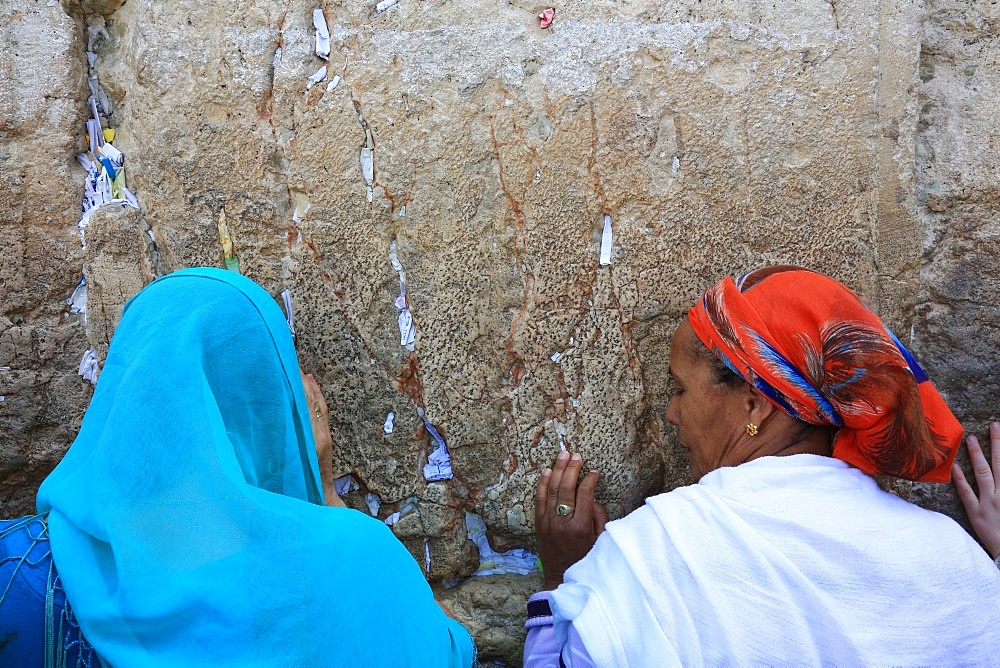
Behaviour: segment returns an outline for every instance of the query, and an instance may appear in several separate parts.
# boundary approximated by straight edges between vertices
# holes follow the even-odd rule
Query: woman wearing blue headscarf
[[[27,533],[35,547],[42,545],[46,528],[54,564],[48,572],[44,655],[49,664],[81,656],[120,666],[234,665],[469,666],[475,653],[468,632],[439,609],[417,563],[382,522],[351,509],[326,506],[310,417],[310,410],[288,327],[275,301],[252,281],[232,272],[213,269],[182,270],[153,282],[126,306],[78,438],[38,492],[37,505],[48,521],[34,520]],[[25,572],[43,562],[38,553],[18,563]],[[73,612],[60,612],[63,590]],[[5,636],[18,640],[0,628],[0,657]],[[0,625],[12,616],[0,612]]]

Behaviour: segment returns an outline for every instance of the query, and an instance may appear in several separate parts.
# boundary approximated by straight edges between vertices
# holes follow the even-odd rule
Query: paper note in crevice
[[[394,417],[395,417],[393,412],[389,412],[386,418],[383,426],[383,430],[385,434],[392,434],[394,429]]]
[[[79,313],[84,315],[84,322],[86,322],[87,281],[85,275],[80,281],[69,298],[64,302],[70,306],[71,313]]]
[[[379,496],[371,492],[368,492],[365,499],[371,514],[373,517],[377,517],[381,504],[381,500]]]
[[[413,497],[408,497],[402,504],[399,511],[390,514],[384,521],[388,526],[392,526],[401,519],[413,513],[419,514],[417,506],[417,500]]]
[[[226,220],[225,211],[221,209],[218,224],[218,228],[220,243],[222,249],[224,265],[226,269],[240,274],[239,258],[235,251],[234,246]]]
[[[342,496],[359,489],[359,485],[352,475],[346,475],[334,480],[334,486],[336,493],[340,496]]]
[[[427,420],[423,418],[423,411],[418,409],[418,415],[423,419],[424,425],[438,447],[428,456],[428,462],[423,468],[423,474],[426,481],[439,481],[453,478],[450,455],[444,440],[433,425]]]
[[[398,323],[400,334],[400,345],[405,346],[409,346],[413,344],[415,340],[415,327],[413,323],[412,315],[408,309],[403,309],[398,316]]]
[[[286,288],[281,294],[286,316],[286,321],[293,337],[295,336],[294,321],[290,290]]]
[[[489,542],[485,522],[482,517],[474,513],[466,512],[466,525],[468,538],[478,547],[480,555],[480,568],[473,574],[477,576],[494,575],[510,573],[524,575],[540,571],[537,555],[527,550],[519,548],[500,553],[493,549]]]
[[[295,204],[295,208],[293,212],[293,222],[299,223],[304,220],[311,208],[311,202],[308,196],[303,193],[295,193],[294,198]]]
[[[365,146],[360,149],[360,161],[363,177],[366,183],[367,189],[367,199],[370,204],[373,200],[374,172],[374,142],[370,129],[365,127],[366,141]]]
[[[313,11],[313,23],[316,30],[316,40],[315,55],[327,61],[330,53],[330,34],[323,10],[318,8]]]
[[[408,308],[406,296],[406,274],[398,258],[396,242],[394,239],[390,244],[389,255],[390,263],[398,275],[400,286],[400,295],[393,301],[399,312],[397,320],[400,334],[400,344],[410,350],[414,350],[416,329],[411,313]]]
[[[603,266],[610,265],[612,261],[613,237],[611,215],[605,215],[600,250],[600,264]]]
[[[78,374],[96,386],[97,379],[99,374],[98,363],[95,349],[92,346],[84,355],[79,366]]]
[[[324,65],[317,70],[313,75],[309,77],[306,86],[307,90],[309,90],[315,85],[327,79],[327,67]]]
[[[120,168],[123,163],[124,158],[123,153],[111,144],[110,141],[106,141],[98,150],[99,156],[110,159],[116,168]]]

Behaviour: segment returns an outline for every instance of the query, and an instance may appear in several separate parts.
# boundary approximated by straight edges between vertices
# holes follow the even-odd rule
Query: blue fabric
[[[18,519],[0,521],[0,666],[101,666],[101,661],[81,635],[63,591],[52,558],[44,516],[32,516]]]
[[[279,307],[265,291],[244,276],[218,269],[183,270],[155,281],[127,304],[78,436],[66,456],[38,490],[39,512],[48,512],[52,551],[66,592],[85,635],[104,659],[118,666],[214,665],[465,666],[472,664],[473,645],[467,631],[440,611],[417,563],[382,522],[351,509],[322,506],[321,484],[306,400],[291,336]]]

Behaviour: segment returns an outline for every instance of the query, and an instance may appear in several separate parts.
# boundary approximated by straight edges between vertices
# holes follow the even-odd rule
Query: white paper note
[[[513,573],[524,575],[539,571],[537,555],[525,549],[518,548],[501,553],[497,552],[489,543],[485,522],[482,517],[473,513],[466,512],[466,524],[468,538],[479,548],[480,558],[480,567],[473,575],[480,576]]]
[[[306,86],[308,91],[313,86],[321,82],[326,80],[327,76],[327,67],[324,65],[311,76],[309,78]]]
[[[610,215],[605,215],[600,252],[600,264],[603,266],[610,265],[612,261],[612,250],[613,242],[612,223]]]
[[[285,289],[282,293],[282,298],[286,315],[286,320],[290,331],[293,336],[295,335],[294,320],[290,291],[289,289]]]
[[[375,493],[368,492],[366,495],[366,504],[368,505],[370,512],[373,517],[377,517],[381,504],[381,499]]]
[[[423,469],[423,474],[426,481],[437,481],[453,478],[450,455],[445,442],[436,429],[430,422],[424,419],[424,423],[425,427],[438,447],[428,456],[428,462]],[[422,415],[422,410],[418,410],[418,415]]]
[[[99,374],[98,363],[95,350],[92,346],[84,355],[80,364],[78,374],[90,382],[95,385]]]
[[[324,13],[322,9],[318,8],[313,11],[313,23],[316,30],[316,45],[315,52],[317,56],[327,61],[330,53],[330,35]]]

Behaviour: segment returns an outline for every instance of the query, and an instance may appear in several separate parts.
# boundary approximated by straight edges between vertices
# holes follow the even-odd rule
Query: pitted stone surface
[[[1000,371],[994,361],[1000,346],[1000,265],[997,261],[1000,238],[1000,157],[995,111],[1000,103],[1000,7],[987,0],[965,3],[934,0],[928,3],[920,65],[920,114],[916,153],[919,212],[922,223],[924,263],[921,272],[921,291],[914,321],[915,349],[927,370],[967,429],[988,446],[987,421],[1000,419]],[[918,485],[913,500],[964,520],[961,506],[951,486]],[[970,481],[973,477],[965,456],[961,457]]]
[[[0,486],[0,512],[7,516],[33,512],[37,484],[56,464],[75,435],[91,389],[79,381],[75,370],[88,346],[80,316],[70,314],[65,302],[81,278],[83,252],[75,224],[79,218],[83,173],[73,157],[83,149],[85,66],[82,22],[67,15],[57,3],[5,2],[0,8],[0,367],[11,367],[0,375]]]
[[[403,0],[382,15],[360,0],[322,4],[333,37],[329,73],[342,79],[336,88],[305,83],[323,62],[313,55],[312,4],[262,0],[178,6],[149,0],[91,0],[66,6],[111,35],[99,45],[97,72],[115,107],[112,123],[145,217],[133,211],[135,253],[119,247],[104,268],[129,265],[118,300],[156,273],[185,266],[222,264],[216,224],[223,210],[244,272],[275,295],[291,290],[301,362],[320,382],[330,407],[337,474],[353,473],[363,488],[345,498],[362,510],[366,491],[380,495],[382,519],[414,500],[417,510],[392,528],[436,581],[452,583],[476,570],[476,548],[465,538],[464,511],[483,515],[496,550],[533,546],[533,490],[539,474],[565,445],[603,474],[597,494],[617,518],[655,492],[687,482],[687,469],[663,415],[670,388],[666,367],[671,333],[702,289],[722,276],[773,263],[801,264],[828,272],[857,289],[918,352],[961,416],[984,420],[997,387],[983,366],[1000,339],[993,329],[998,282],[982,244],[995,240],[995,149],[990,112],[996,105],[996,14],[988,0],[962,4],[932,1],[926,23],[917,0],[771,3],[676,0],[565,2],[548,31],[539,29],[536,4]],[[6,110],[0,167],[4,249],[0,353],[0,387],[9,396],[0,406],[0,464],[6,509],[28,510],[31,490],[66,447],[90,390],[74,373],[87,342],[82,322],[63,313],[83,261],[75,228],[83,176],[71,160],[84,147],[84,19],[19,0],[2,33],[11,47],[0,52],[0,102]],[[446,595],[477,636],[485,658],[519,662],[523,602],[537,584],[529,577],[467,579]],[[420,473],[433,444],[416,408],[446,438],[456,478],[428,485]],[[392,242],[406,276],[407,303],[418,329],[413,351],[399,345],[399,278],[388,257]],[[597,262],[604,216],[612,217],[615,251],[609,268]],[[360,158],[369,131],[375,146],[371,204]],[[113,307],[92,323],[91,340],[105,340],[117,318]],[[912,497],[955,513],[953,501],[919,486]],[[21,43],[40,61],[34,68],[11,56]],[[40,46],[51,33],[65,37],[55,51]],[[153,231],[157,254],[149,249],[142,219]],[[388,412],[396,414],[392,434],[382,430]]]
[[[496,13],[457,12],[447,3],[403,3],[376,17],[366,3],[327,8],[333,43],[330,72],[343,76],[339,87],[305,89],[305,80],[321,63],[312,53],[311,6],[246,5],[175,11],[150,2],[130,2],[108,19],[109,41],[100,54],[101,80],[118,105],[115,122],[135,186],[163,254],[174,267],[219,261],[214,221],[224,206],[245,272],[274,292],[291,288],[303,361],[315,371],[334,409],[332,420],[340,471],[356,471],[391,511],[424,487],[419,469],[432,445],[414,410],[420,406],[449,442],[456,474],[454,503],[481,513],[501,542],[532,545],[533,482],[564,444],[604,473],[600,493],[617,517],[663,486],[664,471],[678,468],[664,452],[665,341],[696,293],[717,276],[769,262],[793,262],[826,268],[877,302],[875,173],[881,157],[873,148],[880,108],[875,75],[880,14],[859,4],[832,14],[829,3],[806,3],[794,11],[675,8],[619,13],[610,5],[567,5],[550,31],[540,32],[531,7],[509,4]],[[407,299],[418,330],[413,353],[399,346],[394,301],[400,286],[387,254],[393,240],[407,277]],[[369,205],[359,159],[368,129],[375,140],[374,201]],[[599,268],[597,254],[604,214],[613,216],[614,264]],[[393,434],[381,431],[389,410],[398,416]]]

